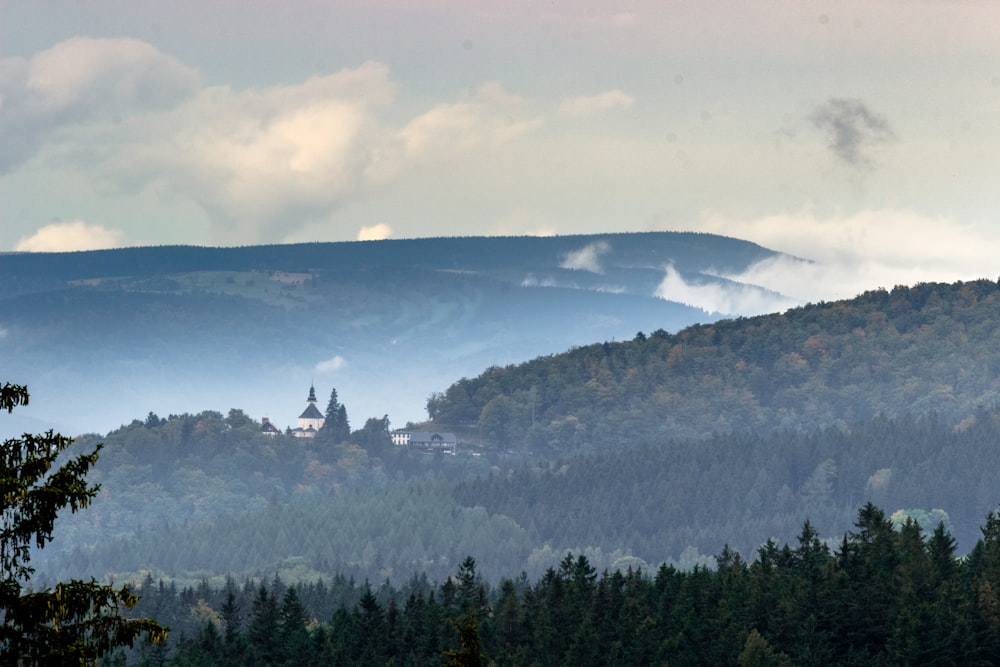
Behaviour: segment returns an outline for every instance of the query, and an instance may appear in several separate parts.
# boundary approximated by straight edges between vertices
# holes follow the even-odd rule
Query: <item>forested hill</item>
[[[799,430],[848,425],[880,415],[933,413],[953,424],[971,416],[978,407],[994,405],[1000,396],[1000,288],[996,282],[982,280],[955,284],[926,284],[867,292],[852,300],[813,304],[776,314],[692,326],[672,335],[660,329],[625,342],[597,343],[517,365],[491,368],[478,377],[462,379],[428,401],[428,413],[438,428],[475,428],[486,445],[514,449],[554,449],[566,452],[639,443],[656,444],[670,438],[699,437],[748,429],[761,432],[779,428]]]

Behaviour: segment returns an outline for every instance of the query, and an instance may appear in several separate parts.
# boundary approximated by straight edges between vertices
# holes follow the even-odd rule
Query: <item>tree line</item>
[[[959,426],[932,415],[880,417],[845,428],[722,435],[704,440],[680,440],[515,466],[495,452],[478,457],[433,455],[390,445],[380,454],[353,444],[325,448],[321,443],[265,438],[212,446],[214,430],[194,425],[192,454],[155,465],[138,457],[142,449],[119,449],[119,437],[109,438],[101,456],[118,464],[94,470],[105,489],[88,512],[64,519],[59,530],[66,539],[43,554],[40,567],[46,576],[63,577],[102,571],[117,580],[139,580],[145,571],[186,581],[230,572],[239,577],[279,572],[290,577],[346,575],[361,579],[402,581],[416,570],[438,580],[452,572],[466,552],[479,554],[480,571],[492,581],[512,570],[537,576],[568,550],[586,555],[597,567],[656,566],[665,561],[684,568],[703,562],[725,542],[746,558],[768,539],[791,541],[806,516],[836,535],[849,529],[858,506],[872,500],[899,520],[911,515],[928,531],[942,518],[965,555],[978,538],[978,521],[996,505],[995,471],[988,465],[1000,452],[1000,408],[979,410]],[[358,481],[320,493],[309,489],[329,473]],[[157,432],[140,425],[121,434],[129,444]],[[182,424],[167,419],[163,433],[184,431]],[[149,445],[169,452],[176,442]]]
[[[792,545],[767,542],[750,563],[725,546],[712,567],[609,570],[598,573],[585,556],[569,554],[534,581],[521,576],[490,585],[478,575],[474,558],[467,557],[454,574],[435,587],[419,576],[400,588],[344,580],[287,586],[278,580],[174,591],[146,582],[140,607],[187,629],[171,647],[147,650],[140,665],[325,665],[330,664],[437,665],[461,655],[468,661],[448,664],[545,665],[648,665],[652,664],[731,665],[993,665],[1000,655],[1000,513],[989,513],[976,544],[966,558],[956,558],[954,540],[942,523],[927,533],[911,520],[895,525],[881,509],[870,503],[859,509],[853,528],[831,547],[807,520]],[[471,662],[470,644],[481,662]]]

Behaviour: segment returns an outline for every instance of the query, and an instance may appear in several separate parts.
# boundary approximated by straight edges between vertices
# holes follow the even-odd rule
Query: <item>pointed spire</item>
[[[316,398],[314,386],[311,384],[308,398],[308,402],[313,403],[317,402],[317,398]]]

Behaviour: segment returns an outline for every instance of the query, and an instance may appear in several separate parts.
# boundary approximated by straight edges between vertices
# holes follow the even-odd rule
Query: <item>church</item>
[[[314,387],[312,384],[310,387],[306,408],[298,418],[298,424],[296,428],[290,430],[290,435],[299,438],[313,438],[323,425],[325,420],[324,416],[317,407],[317,400]]]

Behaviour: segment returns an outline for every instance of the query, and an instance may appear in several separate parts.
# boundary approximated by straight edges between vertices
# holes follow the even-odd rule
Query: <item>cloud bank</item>
[[[1000,240],[996,239],[989,226],[959,225],[944,218],[928,217],[905,211],[873,210],[842,217],[820,217],[807,213],[736,220],[726,217],[711,217],[702,222],[701,230],[745,238],[786,254],[763,260],[738,273],[718,273],[719,277],[738,283],[755,286],[786,297],[788,302],[775,301],[775,309],[812,302],[848,299],[868,290],[933,281],[951,282],[984,278],[995,280],[1000,273],[995,259],[1000,255]],[[695,290],[702,300],[691,297],[691,303],[707,310],[718,303],[734,308],[731,312],[746,315],[761,311],[758,297],[735,290],[722,297]],[[686,294],[669,272],[665,284],[680,294]]]
[[[0,121],[5,141],[0,170],[9,171],[30,160],[44,160],[48,169],[86,170],[109,193],[152,192],[165,199],[186,201],[204,213],[214,243],[250,243],[294,239],[297,232],[327,225],[343,207],[372,196],[409,175],[497,153],[540,127],[543,121],[500,84],[488,83],[463,94],[459,101],[434,103],[429,108],[388,111],[397,94],[387,66],[374,62],[311,77],[303,82],[238,90],[228,86],[203,86],[198,71],[136,39],[74,39],[58,44],[27,59],[9,58],[0,62]],[[370,225],[373,234],[386,231]]]
[[[62,42],[27,59],[11,58],[0,60],[0,121],[4,134],[4,149],[0,154],[0,173],[5,173],[36,155],[49,143],[59,143],[71,128],[93,123],[116,127],[133,115],[168,109],[188,98],[198,90],[201,78],[196,70],[136,39],[96,39],[77,37]]]

